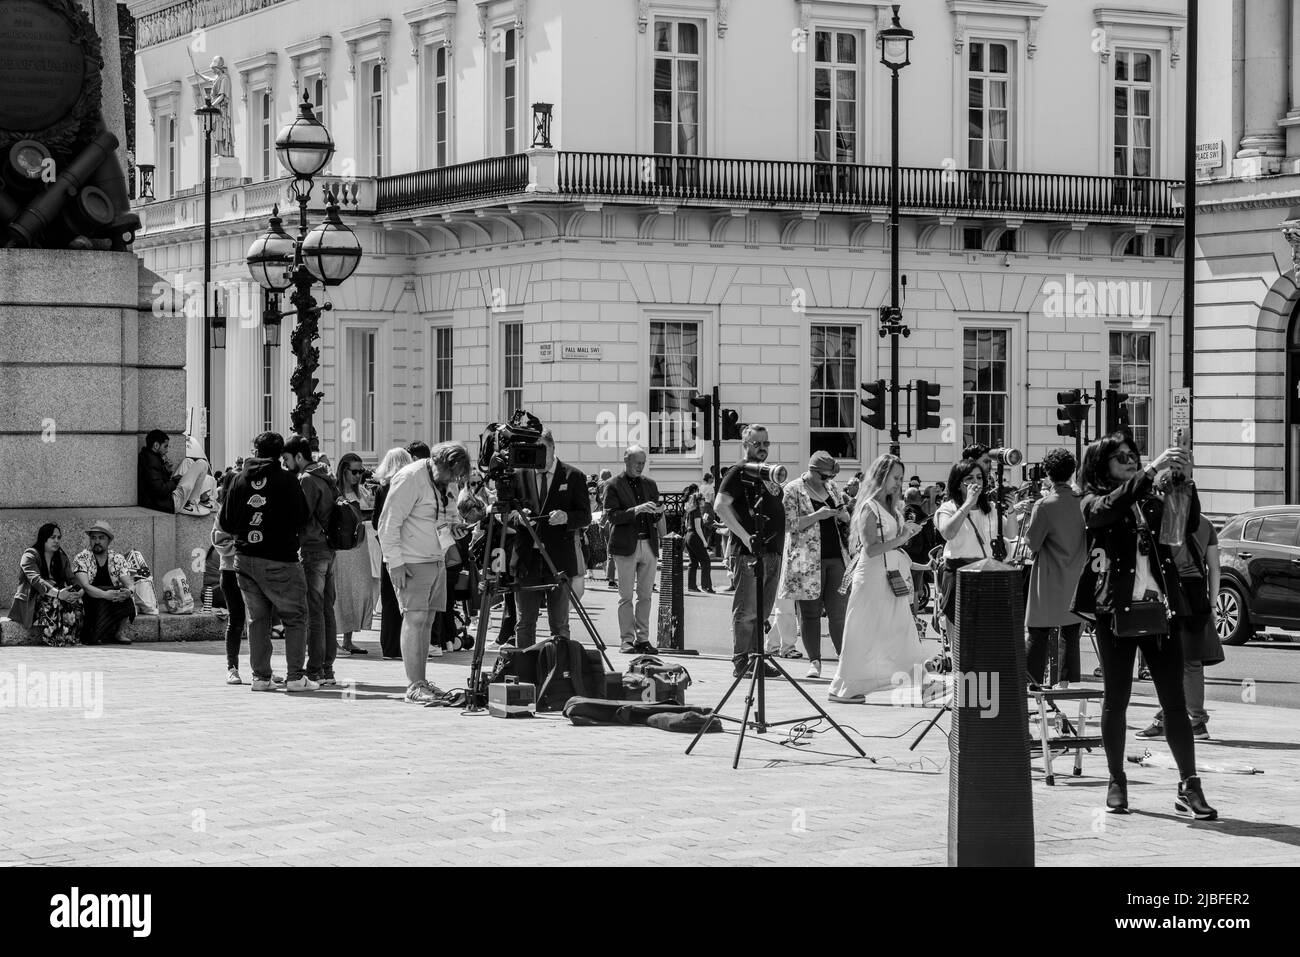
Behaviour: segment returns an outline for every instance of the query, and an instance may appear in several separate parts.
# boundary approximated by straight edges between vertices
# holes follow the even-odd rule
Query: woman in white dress
[[[836,674],[829,689],[829,700],[842,703],[864,703],[867,693],[895,686],[895,675],[903,673],[911,680],[924,658],[910,603],[911,560],[900,548],[921,529],[917,524],[904,522],[901,516],[902,490],[905,472],[904,463],[894,455],[882,455],[871,465],[861,487],[854,510],[850,536],[850,550],[859,554],[852,575],[852,586],[845,619],[842,650]],[[896,596],[887,579],[888,570],[897,570],[909,593]]]

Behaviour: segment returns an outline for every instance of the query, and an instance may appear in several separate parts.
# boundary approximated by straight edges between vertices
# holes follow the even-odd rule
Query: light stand
[[[732,767],[738,768],[746,732],[751,728],[763,735],[769,728],[807,722],[818,716],[829,723],[862,758],[866,754],[793,677],[782,668],[775,656],[767,652],[763,636],[770,624],[763,614],[765,585],[763,544],[766,521],[759,507],[763,493],[761,481],[747,483],[747,497],[756,528],[750,546],[755,560],[756,614],[747,667],[752,673],[743,716],[738,719],[721,714],[722,709],[746,675],[748,670],[743,669],[737,674],[729,688],[712,711],[711,716],[720,720],[739,723],[741,727]],[[802,695],[817,713],[813,716],[770,722],[766,718],[765,670],[769,664],[788,683]],[[713,722],[707,720],[685,751],[689,755]],[[753,720],[749,716],[756,701],[757,707]]]

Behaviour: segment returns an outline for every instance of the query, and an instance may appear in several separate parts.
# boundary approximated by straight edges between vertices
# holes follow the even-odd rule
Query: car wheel
[[[1254,636],[1249,621],[1249,615],[1240,591],[1233,585],[1223,584],[1216,598],[1214,612],[1214,624],[1219,640],[1226,645],[1242,645]]]

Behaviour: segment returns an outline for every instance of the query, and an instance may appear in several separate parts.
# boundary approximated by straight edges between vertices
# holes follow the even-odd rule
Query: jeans
[[[309,636],[306,669],[309,678],[316,679],[325,676],[332,677],[337,653],[335,610],[335,557],[332,552],[328,558],[315,556],[303,561],[307,590],[307,604]]]
[[[307,594],[306,577],[300,562],[283,562],[252,556],[236,554],[236,567],[239,589],[247,610],[251,669],[255,679],[268,680],[272,677],[271,662],[273,648],[270,636],[272,610],[276,612],[285,628],[286,677],[290,682],[303,677],[307,637]]]
[[[615,555],[619,589],[618,618],[622,643],[640,643],[649,641],[649,628],[654,580],[657,566],[657,559],[648,539],[638,539],[635,552],[630,555]]]
[[[1194,742],[1183,689],[1183,660],[1178,618],[1171,619],[1171,634],[1162,637],[1116,638],[1111,629],[1111,615],[1100,613],[1096,623],[1096,643],[1103,671],[1104,699],[1101,720],[1101,730],[1110,773],[1114,776],[1125,774],[1126,713],[1132,688],[1134,659],[1139,647],[1146,658],[1166,721],[1166,738],[1181,777],[1185,779],[1195,774]]]
[[[733,594],[732,613],[733,641],[733,660],[737,667],[744,667],[749,653],[762,653],[764,641],[761,630],[756,635],[756,625],[770,617],[775,599],[780,573],[782,556],[778,554],[763,554],[764,598],[760,616],[755,568],[757,561],[753,555],[746,553],[735,554],[735,590]]]
[[[711,557],[702,539],[692,531],[686,538],[686,544],[689,555],[688,582],[688,590],[696,591],[697,575],[697,568],[699,573],[699,578],[705,590],[713,590],[711,575]]]
[[[227,663],[228,669],[237,669],[241,642],[246,622],[246,607],[238,583],[237,572],[233,569],[220,571],[220,583],[229,614],[225,637]]]
[[[1029,627],[1026,651],[1026,658],[1028,677],[1037,684],[1041,685],[1045,679],[1048,654],[1048,644],[1053,628],[1049,627]],[[1058,670],[1059,681],[1081,681],[1080,646],[1081,623],[1060,626],[1061,636],[1065,643],[1064,661],[1059,663]]]
[[[796,603],[794,599],[786,599],[776,598],[773,603],[773,609],[769,621],[764,642],[766,651],[770,654],[781,654],[794,651],[799,628],[796,612]]]
[[[837,655],[841,653],[844,624],[849,596],[838,592],[845,572],[844,562],[838,558],[822,558],[821,563],[821,597],[813,600],[799,600],[797,604],[801,620],[802,636],[805,650],[810,660],[821,660],[821,628],[820,621],[823,608],[826,612],[831,639]]]
[[[545,595],[549,627],[553,637],[570,637],[569,626],[570,596],[567,588],[560,585],[549,591],[535,590],[517,592],[515,596],[517,611],[516,635],[518,648],[532,647],[536,641],[536,629],[542,601]]]
[[[1190,722],[1194,725],[1208,722],[1208,713],[1205,709],[1204,665],[1199,661],[1184,661],[1183,686]],[[1163,709],[1155,714],[1154,723],[1159,725],[1163,724]]]

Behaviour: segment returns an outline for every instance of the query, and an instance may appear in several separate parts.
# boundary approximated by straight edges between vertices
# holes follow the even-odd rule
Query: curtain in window
[[[989,169],[1003,170],[1007,168],[1007,84],[998,82],[988,84],[989,102],[988,120],[989,124]]]

